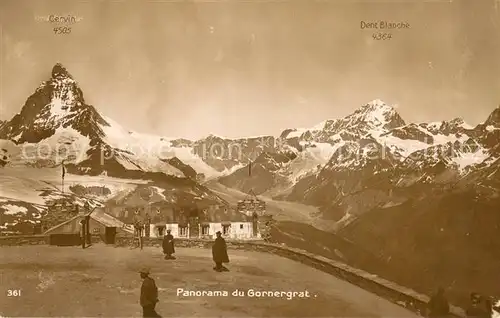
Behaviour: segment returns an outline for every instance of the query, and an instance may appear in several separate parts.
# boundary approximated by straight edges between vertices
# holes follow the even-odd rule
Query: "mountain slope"
[[[114,122],[100,115],[93,106],[86,104],[81,90],[73,78],[61,64],[56,64],[53,69],[49,80],[41,84],[27,100],[20,112],[2,126],[0,130],[0,139],[11,140],[23,150],[13,161],[49,166],[60,164],[63,160],[68,161],[71,171],[97,174],[105,172],[118,176],[126,170],[153,172],[159,172],[178,177],[184,177],[183,172],[158,158],[157,153],[147,152],[137,155],[137,149],[134,153],[128,149],[130,145],[128,140],[122,137],[127,135],[123,128]],[[136,147],[142,144],[131,144]]]
[[[496,131],[491,127],[487,130],[480,125],[474,128],[467,126],[460,120],[456,119],[449,122],[426,124],[408,124],[387,130],[386,126],[372,122],[356,121],[365,128],[353,128],[348,130],[361,132],[352,140],[338,139],[336,151],[325,165],[313,175],[301,179],[294,187],[288,199],[321,206],[327,217],[332,217],[339,220],[361,214],[378,206],[399,204],[413,197],[423,196],[434,191],[443,191],[464,178],[468,174],[481,169],[481,164],[496,159],[496,149],[487,134]],[[379,112],[394,113],[384,106]],[[360,108],[374,111],[373,106]],[[366,115],[362,118],[376,117]]]
[[[445,286],[453,302],[463,306],[467,304],[469,291],[475,291],[488,295],[500,296],[500,290],[496,282],[500,277],[498,271],[500,256],[497,236],[499,230],[500,218],[499,209],[500,203],[499,199],[485,200],[474,190],[460,192],[430,195],[423,198],[408,201],[398,206],[383,208],[377,208],[357,219],[337,233],[358,245],[377,252],[377,256],[382,258],[399,271],[385,273],[386,277],[422,292],[432,293],[436,286]]]
[[[0,163],[2,184],[0,188],[0,226],[3,233],[31,232],[34,223],[63,221],[72,215],[59,214],[55,216],[50,207],[56,197],[70,204],[96,203],[112,199],[118,190],[108,188],[109,176],[127,185],[124,190],[127,194],[144,181],[150,184],[143,187],[155,189],[159,187],[172,192],[170,199],[172,204],[187,206],[212,203],[224,204],[224,201],[199,184],[199,172],[175,156],[184,157],[202,171],[208,174],[215,170],[194,155],[187,153],[185,141],[171,139],[128,131],[110,118],[102,115],[91,105],[86,103],[82,91],[75,80],[61,64],[56,64],[53,68],[49,79],[41,84],[27,100],[19,113],[0,125]],[[62,163],[66,169],[66,182],[80,175],[81,179],[62,189],[61,179]],[[95,176],[96,180],[88,181],[85,176]],[[95,183],[98,178],[102,183],[95,189]]]
[[[490,126],[483,126],[489,128],[470,127],[460,119],[456,119],[435,123],[407,124],[394,108],[379,100],[374,100],[362,106],[344,118],[325,121],[309,129],[288,129],[282,132],[272,153],[278,154],[285,149],[290,149],[296,154],[295,158],[284,164],[278,169],[274,167],[258,166],[256,173],[251,176],[245,173],[247,166],[219,180],[226,185],[245,191],[252,189],[259,193],[320,206],[331,211],[338,220],[350,215],[334,202],[355,190],[358,194],[360,189],[367,187],[375,188],[370,195],[377,203],[396,204],[401,198],[395,198],[396,203],[392,202],[392,194],[382,193],[376,188],[377,182],[373,179],[381,179],[389,188],[396,185],[420,183],[441,173],[441,178],[450,178],[453,174],[456,181],[476,165],[486,160],[490,155],[492,137],[487,138],[488,134],[497,132]],[[317,147],[315,156],[309,151]],[[386,175],[392,181],[383,181]],[[365,184],[364,177],[370,178]],[[346,206],[352,203],[341,203]],[[347,183],[346,188],[342,184]]]

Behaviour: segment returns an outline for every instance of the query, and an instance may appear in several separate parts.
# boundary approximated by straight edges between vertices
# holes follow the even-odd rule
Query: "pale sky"
[[[364,103],[377,98],[398,106],[398,111],[407,122],[436,121],[461,117],[473,125],[483,121],[500,102],[500,0],[496,10],[494,0],[460,1],[371,1],[365,0],[215,1],[87,1],[0,0],[1,42],[0,119],[9,119],[20,110],[27,98],[41,82],[49,77],[52,65],[62,62],[79,83],[87,102],[131,130],[174,137],[198,138],[211,133],[229,137],[269,134],[277,135],[285,128],[310,127],[324,120],[347,115]],[[410,23],[410,29],[392,31],[391,40],[372,40],[373,31],[359,28],[362,22],[383,20]],[[80,21],[72,25],[70,34],[54,36],[54,25],[39,18],[51,15],[75,15]]]

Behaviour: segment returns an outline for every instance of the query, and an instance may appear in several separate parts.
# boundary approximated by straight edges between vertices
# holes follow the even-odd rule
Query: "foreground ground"
[[[335,316],[366,317],[415,317],[412,313],[363,290],[322,272],[286,258],[264,253],[230,250],[230,272],[218,273],[213,271],[209,249],[181,248],[177,249],[177,260],[169,261],[164,260],[158,248],[147,248],[143,250],[96,245],[84,250],[76,247],[28,246],[0,248],[0,272],[2,295],[0,301],[0,316],[109,316],[120,317],[141,316],[141,309],[138,303],[141,282],[137,270],[144,266],[149,267],[158,286],[160,302],[157,308],[163,316],[206,317],[331,317]],[[230,297],[183,297],[177,295],[177,288],[194,291],[246,291],[250,289],[285,291],[309,291],[311,297],[305,299]],[[8,289],[21,291],[21,297],[7,297]]]

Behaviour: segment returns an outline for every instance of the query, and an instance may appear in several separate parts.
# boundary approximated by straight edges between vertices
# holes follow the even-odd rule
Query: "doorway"
[[[113,244],[115,243],[116,231],[116,227],[106,227],[105,230],[105,243],[108,244]]]
[[[200,236],[199,229],[199,218],[197,217],[190,217],[189,220],[189,227],[190,231],[189,236],[193,238],[197,238]]]
[[[165,232],[165,226],[158,226],[157,229],[158,233],[158,237],[163,237]]]

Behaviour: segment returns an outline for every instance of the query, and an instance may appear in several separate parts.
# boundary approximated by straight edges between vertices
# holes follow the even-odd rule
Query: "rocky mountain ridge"
[[[2,165],[27,165],[39,167],[54,167],[64,162],[70,173],[89,175],[107,175],[115,177],[186,183],[180,179],[192,180],[193,186],[205,178],[217,178],[224,185],[248,192],[252,190],[257,193],[320,206],[327,217],[342,220],[364,213],[375,206],[399,204],[411,197],[422,196],[429,191],[439,191],[458,186],[481,185],[494,195],[494,182],[488,176],[495,176],[499,156],[500,108],[495,109],[483,124],[471,127],[458,118],[437,123],[406,123],[394,108],[380,100],[374,100],[360,107],[344,118],[327,120],[309,129],[287,129],[278,136],[267,136],[233,139],[213,135],[194,141],[150,135],[129,131],[85,102],[82,91],[63,65],[55,64],[49,80],[41,84],[27,100],[20,112],[0,127],[0,138],[2,142]],[[370,197],[367,204],[362,196]]]

